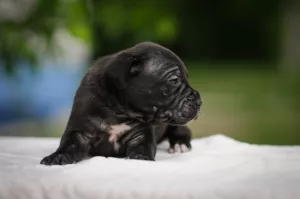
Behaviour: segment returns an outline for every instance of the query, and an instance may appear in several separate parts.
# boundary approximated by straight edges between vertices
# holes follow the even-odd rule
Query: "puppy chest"
[[[109,142],[114,143],[116,143],[121,136],[129,130],[132,128],[129,125],[125,124],[118,124],[116,125],[111,125],[108,130],[109,138]]]

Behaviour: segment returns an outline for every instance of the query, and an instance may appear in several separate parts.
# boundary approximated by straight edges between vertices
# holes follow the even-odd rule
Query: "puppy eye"
[[[134,57],[131,62],[131,66],[136,66],[140,64],[140,60],[135,57]]]
[[[129,71],[131,75],[136,75],[138,74],[140,70],[139,68],[140,60],[136,59],[138,58],[133,58],[131,62],[130,68]]]
[[[174,85],[179,83],[179,79],[178,76],[172,76],[170,80],[168,81],[172,84],[174,84]]]

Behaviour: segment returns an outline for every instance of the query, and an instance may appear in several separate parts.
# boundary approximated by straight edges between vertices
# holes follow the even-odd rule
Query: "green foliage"
[[[134,2],[130,4],[125,1],[107,1],[101,1],[100,4],[95,4],[97,5],[95,9],[96,16],[96,20],[105,33],[107,35],[112,39],[116,39],[127,32],[131,32],[135,33],[135,43],[148,37],[148,40],[169,40],[171,41],[175,39],[177,30],[176,23],[176,19],[174,15],[164,1],[131,1]]]
[[[53,39],[56,30],[63,29],[68,31],[74,36],[80,39],[93,49],[91,51],[97,51],[98,56],[110,51],[105,42],[100,41],[110,41],[115,44],[113,51],[120,46],[125,46],[129,43],[136,43],[145,40],[172,42],[176,39],[178,28],[176,17],[167,3],[167,1],[134,1],[130,2],[117,0],[112,1],[104,0],[100,1],[94,0],[88,0],[84,1],[76,0],[71,1],[63,0],[58,0],[48,1],[38,0],[33,9],[20,21],[6,20],[0,22],[0,51],[2,64],[5,68],[7,73],[11,73],[15,71],[16,63],[22,61],[28,62],[33,66],[37,66],[39,56],[41,56],[41,48],[45,48],[49,53],[53,53],[55,46]],[[123,35],[129,35],[126,42]],[[97,34],[100,30],[101,34]]]
[[[13,20],[7,19],[0,22],[0,59],[2,63],[1,66],[5,66],[5,71],[9,74],[13,73],[16,69],[17,63],[26,62],[30,64],[33,68],[38,66],[39,57],[40,58],[44,56],[41,52],[41,50],[45,50],[50,54],[54,53],[55,45],[53,41],[53,37],[56,31],[60,29],[66,29],[72,33],[73,35],[82,39],[88,43],[90,40],[90,29],[86,23],[87,17],[87,13],[84,6],[85,4],[81,1],[73,1],[55,0],[49,1],[37,0],[35,5],[30,9],[29,13],[24,13],[24,17],[17,20]]]
[[[2,21],[0,25],[1,26],[0,33],[0,59],[4,64],[5,68],[8,73],[12,73],[15,69],[16,63],[22,61],[26,61],[32,64],[32,66],[36,66],[37,60],[38,48],[35,46],[33,46],[33,39],[37,39],[37,38],[41,40],[50,47],[51,43],[52,36],[54,32],[58,25],[57,21],[58,19],[58,11],[59,7],[58,0],[51,1],[38,1],[37,3],[30,13],[25,18],[18,21]]]
[[[37,0],[31,11],[21,20],[15,21],[7,19],[0,21],[0,60],[8,73],[15,71],[17,62],[28,62],[33,66],[38,66],[38,60],[43,54],[42,47],[46,50],[47,54],[55,51],[55,45],[53,41],[53,37],[56,31],[61,29],[69,31],[72,35],[84,41],[92,51],[94,59],[105,54],[114,52],[142,41],[149,40],[156,42],[171,48],[184,59],[195,60],[219,61],[232,60],[276,61],[278,53],[278,23],[280,15],[278,13],[279,0],[254,1],[250,0],[240,1],[236,0],[228,1],[217,0],[213,1],[203,1],[191,0],[187,1],[173,0],[56,0],[49,1]]]
[[[76,1],[71,1],[67,3],[65,3],[63,8],[61,8],[61,12],[63,13],[63,18],[65,21],[65,28],[74,36],[81,39],[83,41],[87,44],[90,45],[91,39],[91,30],[92,32],[91,25],[91,21],[87,3],[88,2],[75,0]]]
[[[126,48],[136,43],[143,41],[153,41],[168,45],[175,43],[178,39],[179,26],[177,22],[178,19],[171,4],[170,6],[168,1],[160,1],[156,0],[150,1],[131,1],[113,0],[114,1],[104,0],[100,1],[92,0],[92,9],[94,25],[93,30],[94,58]]]

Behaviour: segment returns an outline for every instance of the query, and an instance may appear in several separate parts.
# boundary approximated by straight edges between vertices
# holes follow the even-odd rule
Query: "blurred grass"
[[[300,144],[300,94],[299,90],[300,86],[300,81],[299,74],[287,74],[272,70],[240,70],[236,68],[228,70],[221,67],[216,67],[219,69],[209,69],[209,66],[200,67],[205,69],[197,69],[194,64],[189,67],[189,80],[194,88],[200,91],[203,101],[202,115],[197,120],[190,124],[194,137],[200,137],[218,133],[221,133],[242,141],[261,144],[276,144],[280,145],[287,144]]]

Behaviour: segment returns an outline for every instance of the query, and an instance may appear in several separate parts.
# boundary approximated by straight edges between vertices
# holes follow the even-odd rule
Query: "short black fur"
[[[111,55],[101,58],[91,67],[83,78],[75,95],[72,110],[64,133],[61,139],[60,145],[54,153],[42,159],[41,164],[50,165],[61,165],[75,163],[92,156],[119,157],[125,157],[131,159],[155,160],[156,144],[165,139],[169,139],[171,150],[176,146],[184,145],[191,150],[191,131],[184,125],[198,116],[202,102],[199,93],[190,86],[187,79],[187,70],[181,59],[168,49],[151,42],[143,42],[132,47]]]

